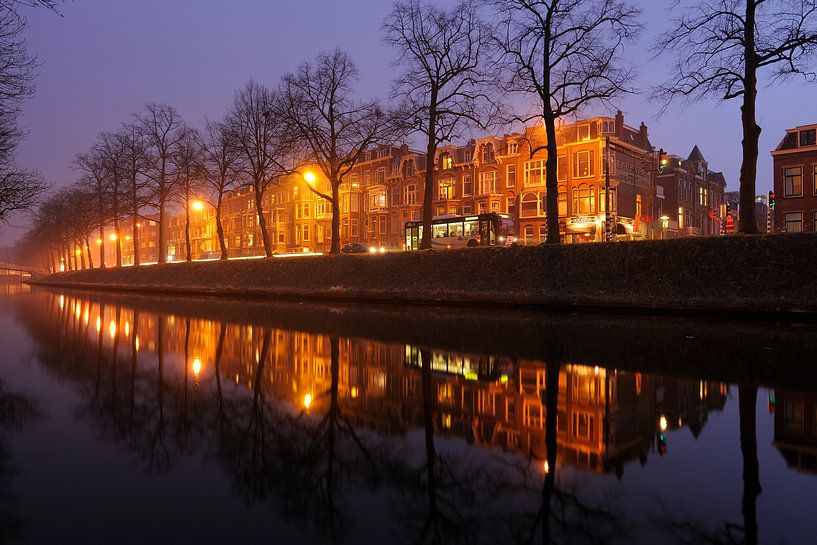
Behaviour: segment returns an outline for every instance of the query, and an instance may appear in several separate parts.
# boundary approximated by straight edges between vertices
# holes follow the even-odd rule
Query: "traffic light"
[[[657,437],[657,448],[659,455],[663,456],[667,452],[667,448],[666,437],[664,432],[658,432]]]
[[[775,394],[774,390],[770,389],[768,395],[768,407],[769,413],[774,413],[774,411],[776,403]]]
[[[773,191],[769,191],[768,196],[768,204],[770,209],[774,209],[775,205],[775,192]]]
[[[659,173],[663,173],[667,166],[667,153],[660,147],[658,157],[658,167]]]

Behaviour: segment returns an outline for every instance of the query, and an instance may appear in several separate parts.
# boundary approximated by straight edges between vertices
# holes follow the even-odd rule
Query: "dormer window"
[[[445,170],[453,168],[453,159],[450,153],[445,152],[441,156],[440,161],[441,165],[441,169]]]
[[[516,142],[509,142],[507,145],[507,153],[510,155],[517,154],[518,152],[518,143]]]
[[[489,143],[481,146],[481,160],[483,163],[490,162],[494,162],[494,151],[493,144]]]
[[[608,120],[603,120],[601,123],[601,132],[605,134],[609,134],[615,132],[615,125],[614,121]]]
[[[578,141],[586,141],[590,140],[590,125],[588,124],[578,126]]]
[[[817,129],[811,129],[799,131],[799,146],[801,147],[812,146],[817,145]]]

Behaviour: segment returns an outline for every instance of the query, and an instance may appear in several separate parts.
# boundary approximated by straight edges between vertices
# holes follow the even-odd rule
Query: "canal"
[[[812,543],[817,511],[817,325],[749,322],[405,307],[312,305],[204,298],[179,299],[33,288],[20,284],[0,284],[0,543],[545,543]]]

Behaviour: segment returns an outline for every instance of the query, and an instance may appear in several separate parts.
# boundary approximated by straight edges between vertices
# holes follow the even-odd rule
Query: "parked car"
[[[373,250],[376,251],[372,246],[366,243],[361,243],[357,242],[355,243],[350,243],[345,245],[340,249],[341,253],[350,254],[358,254],[373,253]]]

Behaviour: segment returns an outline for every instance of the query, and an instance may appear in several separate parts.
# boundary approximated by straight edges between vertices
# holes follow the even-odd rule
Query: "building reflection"
[[[421,370],[424,356],[430,359],[434,435],[441,437],[458,437],[483,448],[510,451],[544,462],[547,458],[545,393],[548,369],[544,361],[421,349],[413,345],[383,343],[357,338],[337,338],[337,383],[332,385],[332,339],[327,335],[151,313],[117,305],[107,305],[67,295],[49,294],[48,317],[32,318],[48,345],[55,345],[55,336],[64,343],[56,351],[94,361],[94,389],[105,383],[111,390],[100,409],[131,416],[147,409],[134,406],[136,396],[148,397],[157,406],[152,437],[161,444],[169,424],[192,435],[197,405],[210,405],[213,395],[219,395],[219,407],[231,396],[246,395],[282,402],[293,410],[322,414],[328,411],[333,391],[350,426],[374,431],[381,435],[403,435],[424,426]],[[726,383],[691,380],[567,362],[558,366],[557,458],[559,463],[594,472],[613,472],[621,478],[626,462],[636,459],[642,463],[671,447],[671,432],[687,427],[696,438],[706,423],[709,412],[722,409],[729,393]],[[814,406],[812,402],[807,420],[814,450]],[[176,420],[165,418],[172,412],[168,405],[175,405]]]
[[[806,473],[817,474],[817,395],[789,390],[776,390],[771,393],[770,405],[774,410],[774,446],[779,450],[789,467]]]

